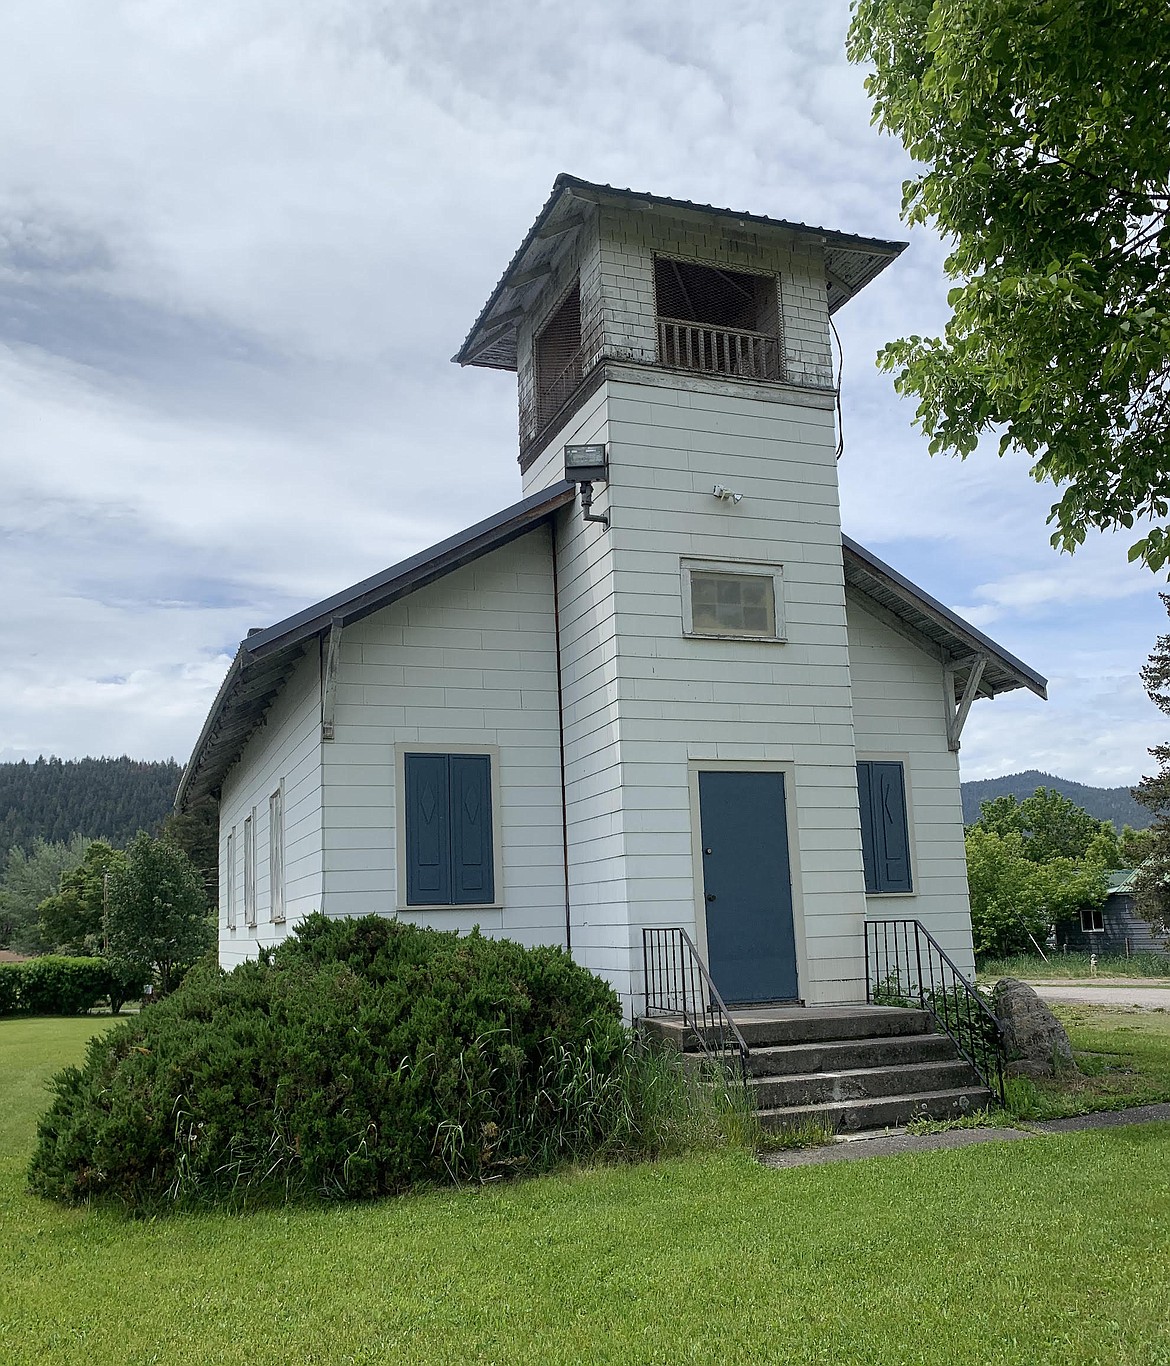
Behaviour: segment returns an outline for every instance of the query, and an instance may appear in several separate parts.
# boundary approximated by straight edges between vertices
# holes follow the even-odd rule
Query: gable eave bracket
[[[332,742],[335,737],[335,714],[337,679],[343,623],[340,617],[332,618],[326,642],[321,695],[322,716],[321,721],[321,738],[323,742]]]
[[[978,695],[983,674],[988,661],[988,655],[980,654],[967,659],[949,661],[944,668],[944,686],[948,747],[951,752],[959,752],[962,732],[972,704]],[[961,697],[957,697],[957,677],[964,668],[968,671]]]

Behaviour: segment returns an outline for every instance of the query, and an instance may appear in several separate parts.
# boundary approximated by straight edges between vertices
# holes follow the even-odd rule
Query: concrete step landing
[[[749,1047],[748,1080],[762,1124],[769,1129],[792,1127],[810,1120],[828,1121],[834,1129],[854,1133],[902,1125],[915,1118],[949,1119],[987,1106],[993,1098],[947,1036],[935,1031],[925,1011],[862,1005],[811,1008],[784,1006],[732,1010],[732,1016]],[[695,1033],[674,1017],[658,1017],[638,1022],[646,1035],[679,1052],[685,1066],[697,1064],[702,1055]]]

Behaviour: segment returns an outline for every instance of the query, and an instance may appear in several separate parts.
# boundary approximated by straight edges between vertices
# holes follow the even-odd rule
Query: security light
[[[608,481],[608,466],[606,445],[601,444],[565,445],[564,450],[566,479],[572,482],[597,481]]]

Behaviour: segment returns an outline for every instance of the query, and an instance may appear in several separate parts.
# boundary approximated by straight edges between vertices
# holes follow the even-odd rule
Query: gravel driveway
[[[1170,985],[1150,985],[1135,979],[1120,981],[1114,979],[1108,986],[1091,980],[1078,982],[1057,982],[1033,980],[1029,983],[1043,999],[1048,1001],[1137,1007],[1145,1009],[1170,1010]]]

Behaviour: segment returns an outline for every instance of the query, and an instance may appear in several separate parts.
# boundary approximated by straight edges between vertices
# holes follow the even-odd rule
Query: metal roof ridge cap
[[[996,653],[1003,660],[1022,674],[1029,682],[1030,689],[1047,700],[1047,679],[1008,651],[972,624],[967,621],[864,547],[842,532],[842,546],[886,576],[898,586],[910,592],[950,622]]]

